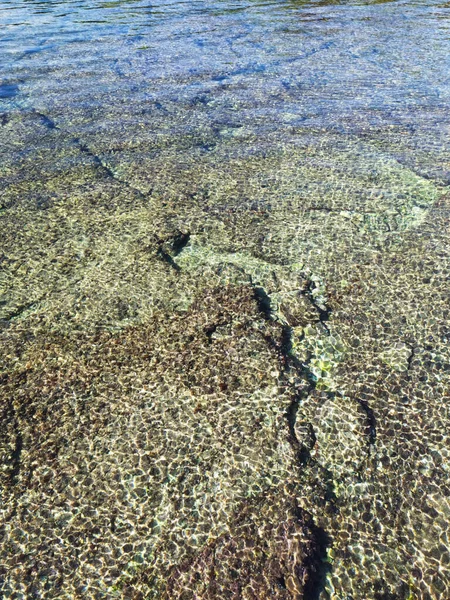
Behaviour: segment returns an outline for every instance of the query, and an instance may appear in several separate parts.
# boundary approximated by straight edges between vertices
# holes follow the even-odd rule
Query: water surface
[[[311,599],[372,600],[450,597],[449,514],[449,357],[450,7],[443,1],[144,1],[140,0],[0,1],[0,274],[2,517],[0,588],[5,598]]]

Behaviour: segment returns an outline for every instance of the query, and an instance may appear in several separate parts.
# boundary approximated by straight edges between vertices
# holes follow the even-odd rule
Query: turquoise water
[[[443,1],[218,1],[0,1],[0,422],[1,487],[0,590],[5,598],[261,599],[395,600],[450,598],[449,504],[450,294],[450,122],[450,6]]]

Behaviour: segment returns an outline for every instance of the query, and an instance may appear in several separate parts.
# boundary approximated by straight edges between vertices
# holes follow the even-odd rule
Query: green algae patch
[[[304,327],[298,327],[293,329],[292,346],[292,354],[303,363],[308,365],[308,369],[316,384],[317,389],[332,391],[337,391],[339,385],[334,378],[335,371],[344,358],[346,349],[340,338],[325,330],[321,324],[314,324]]]

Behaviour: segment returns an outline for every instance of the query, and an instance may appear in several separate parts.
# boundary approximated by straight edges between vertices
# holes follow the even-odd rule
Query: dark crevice
[[[366,416],[367,429],[368,435],[368,440],[369,447],[375,445],[376,441],[377,432],[376,427],[376,420],[374,412],[369,406],[367,400],[358,399],[358,403],[364,412]]]
[[[35,302],[32,302],[27,304],[19,306],[13,313],[10,314],[5,318],[1,320],[5,321],[10,321],[21,316],[25,311],[35,306]]]
[[[314,390],[316,386],[316,381],[309,369],[307,364],[305,364],[296,358],[292,351],[292,328],[284,324],[283,328],[281,352],[282,352],[286,370],[293,369],[302,379],[306,379],[307,383],[306,389],[302,390],[300,393],[296,393],[288,407],[285,414],[288,424],[291,444],[296,452],[298,464],[301,466],[308,464],[311,458],[311,452],[316,443],[316,437],[312,423],[305,423],[304,427],[308,429],[306,439],[309,443],[300,442],[297,436],[296,429],[297,416],[301,401],[309,396]]]
[[[250,281],[253,286],[254,290],[255,298],[257,302],[259,310],[263,313],[266,318],[271,320],[273,317],[271,307],[271,301],[269,296],[266,292],[262,286],[254,286],[250,276]]]
[[[208,343],[212,343],[212,337],[213,335],[216,331],[219,326],[218,322],[213,324],[205,328],[204,331],[208,339]]]
[[[295,430],[296,419],[299,406],[299,398],[295,397],[292,401],[287,410],[285,414],[288,422],[289,431],[291,437],[294,442],[299,443]]]
[[[178,265],[170,254],[161,248],[159,248],[157,254],[158,257],[166,263],[172,268],[176,271],[179,272],[181,271],[181,267]]]
[[[309,280],[305,289],[304,292],[313,306],[318,311],[319,315],[319,320],[327,332],[327,333],[331,333],[327,324],[329,320],[332,312],[332,310],[329,306],[325,305],[325,308],[319,305],[314,297],[314,281]]]
[[[93,152],[83,143],[77,138],[74,138],[73,141],[78,147],[81,151],[93,159],[95,165],[99,170],[112,179],[116,181],[120,184],[125,186],[129,189],[133,191],[139,198],[143,199],[147,196],[139,189],[133,186],[128,182],[116,176],[112,170],[108,166],[104,164],[100,157]]]
[[[95,165],[101,172],[123,185],[134,191],[139,197],[143,198],[145,197],[142,191],[132,186],[128,182],[117,177],[111,169],[103,163],[99,156],[90,150],[87,145],[82,142],[79,138],[75,137],[71,140],[74,145],[76,145],[80,151],[92,158]],[[38,116],[41,121],[48,129],[62,131],[54,121],[46,115],[33,109],[33,113]]]
[[[108,166],[104,164],[100,157],[90,150],[87,145],[82,142],[79,138],[73,138],[73,142],[79,149],[82,152],[91,158],[98,169],[106,175],[121,184],[124,185],[135,192],[139,197],[143,198],[144,194],[138,189],[128,183],[128,182],[117,177],[114,173]]]
[[[411,352],[407,359],[407,370],[408,372],[411,371],[412,367],[412,362],[414,358],[415,354],[415,347],[411,348]]]
[[[292,368],[302,380],[307,380],[308,384],[300,393],[297,388],[289,405],[286,410],[285,415],[288,425],[290,442],[296,454],[299,466],[304,466],[310,461],[311,455],[311,451],[316,442],[316,438],[313,427],[310,423],[304,424],[308,429],[307,439],[311,442],[307,444],[302,443],[298,438],[296,432],[296,427],[297,415],[302,399],[309,396],[314,390],[316,385],[316,381],[309,369],[307,364],[302,363],[292,352],[292,328],[288,325],[282,325],[281,341],[277,341],[270,337],[267,338],[268,343],[278,352],[283,368],[287,374]],[[268,318],[272,318],[272,314],[270,310],[270,298],[262,288],[255,288],[255,294],[261,310]]]
[[[93,159],[95,165],[105,172],[109,177],[115,178],[114,174],[108,167],[104,165],[99,156],[94,153],[78,138],[74,138],[73,141],[83,153],[87,155]]]
[[[15,434],[15,438],[14,449],[11,455],[11,459],[12,467],[10,474],[10,483],[12,486],[16,484],[20,473],[21,463],[21,457],[23,446],[23,440],[22,435],[16,419],[14,426]]]
[[[288,424],[290,442],[296,454],[298,467],[303,468],[315,461],[310,454],[318,442],[312,423],[301,424],[305,429],[305,434],[299,441],[296,430],[297,416],[302,400],[310,395],[316,388],[316,380],[309,368],[307,363],[303,363],[294,355],[292,338],[293,330],[289,325],[283,325],[281,350],[284,359],[286,370],[294,369],[300,377],[307,380],[308,385],[301,393],[296,393],[285,413]],[[327,554],[332,542],[330,537],[323,528],[316,525],[313,520],[313,550],[307,558],[303,567],[308,576],[303,591],[303,600],[319,600],[326,586],[327,575],[331,570],[331,564],[327,559]],[[323,502],[328,503],[332,510],[336,510],[336,495],[332,476],[325,470],[325,476],[326,485],[324,491]],[[329,311],[324,311],[324,318],[329,318]]]
[[[314,429],[313,425],[311,423],[307,423],[306,426],[308,428],[309,436],[309,444],[307,445],[303,444],[300,449],[299,456],[299,460],[302,465],[306,465],[310,461],[311,457],[311,452],[316,445],[317,439]]]
[[[333,475],[329,469],[323,468],[325,488],[325,492],[324,497],[325,502],[329,504],[334,513],[338,512],[337,503],[338,498],[336,494],[336,488]]]
[[[5,113],[4,113],[0,115],[0,123],[3,127],[4,126],[9,122],[9,118],[7,114]]]
[[[19,87],[17,84],[11,83],[7,83],[3,84],[0,84],[0,98],[3,99],[9,99],[15,97],[19,92]]]
[[[331,547],[332,541],[330,537],[323,528],[313,525],[313,530],[314,550],[305,562],[304,567],[308,575],[303,592],[303,600],[318,600],[325,588],[327,575],[331,570],[331,565],[327,560],[328,548]]]
[[[312,423],[306,423],[303,427],[308,430],[304,440],[300,441],[297,436],[296,429],[297,414],[298,412],[300,401],[300,397],[296,397],[291,402],[285,414],[288,424],[290,438],[290,442],[296,454],[298,465],[304,467],[311,461],[311,452],[316,443],[316,438]]]
[[[190,232],[178,232],[174,237],[172,243],[172,250],[173,248],[172,256],[177,256],[186,246],[189,243],[191,235]]]
[[[190,239],[190,232],[185,232],[177,231],[173,236],[168,239],[160,240],[157,241],[158,246],[157,256],[172,267],[175,271],[180,272],[181,268],[174,259],[183,249],[188,243]]]
[[[299,440],[296,429],[298,412],[302,401],[315,391],[317,380],[309,369],[308,362],[304,363],[298,359],[293,351],[293,328],[285,324],[281,324],[281,338],[276,339],[271,336],[267,336],[268,343],[278,352],[281,364],[287,376],[294,371],[302,381],[306,380],[307,385],[300,390],[295,384],[285,382],[293,389],[293,397],[285,412],[289,433],[289,441],[296,455],[298,468],[303,468],[307,465],[315,462],[311,455],[312,450],[316,446],[317,440],[312,423],[301,424],[305,429],[305,435]],[[316,525],[313,520],[312,529],[312,544],[311,551],[302,566],[306,579],[303,596],[303,600],[318,600],[325,589],[327,575],[331,570],[331,564],[327,559],[328,550],[331,546],[331,539],[324,529]],[[268,320],[276,320],[272,310],[270,297],[262,286],[254,285],[250,276],[250,281],[253,285],[255,297],[261,312]],[[324,468],[325,484],[322,501],[330,506],[330,510],[336,510],[336,504],[337,500],[332,475]],[[329,319],[332,310],[327,307],[324,309],[318,306],[312,295],[314,282],[310,282],[307,293],[311,302],[317,309],[323,324]],[[275,582],[279,587],[283,587],[284,580],[279,579]],[[208,335],[213,335],[211,330]]]
[[[51,130],[58,129],[59,129],[54,121],[51,119],[46,115],[35,110],[33,110],[33,113],[38,116],[44,126]]]

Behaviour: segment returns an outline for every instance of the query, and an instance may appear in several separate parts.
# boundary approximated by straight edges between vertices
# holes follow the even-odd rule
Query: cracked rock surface
[[[435,600],[450,597],[449,517],[450,421],[450,219],[448,117],[448,8],[437,2],[292,2],[276,5],[220,2],[179,4],[82,0],[54,3],[41,13],[34,4],[0,2],[0,26],[9,33],[0,42],[5,59],[0,75],[0,594],[9,599],[259,600]]]

